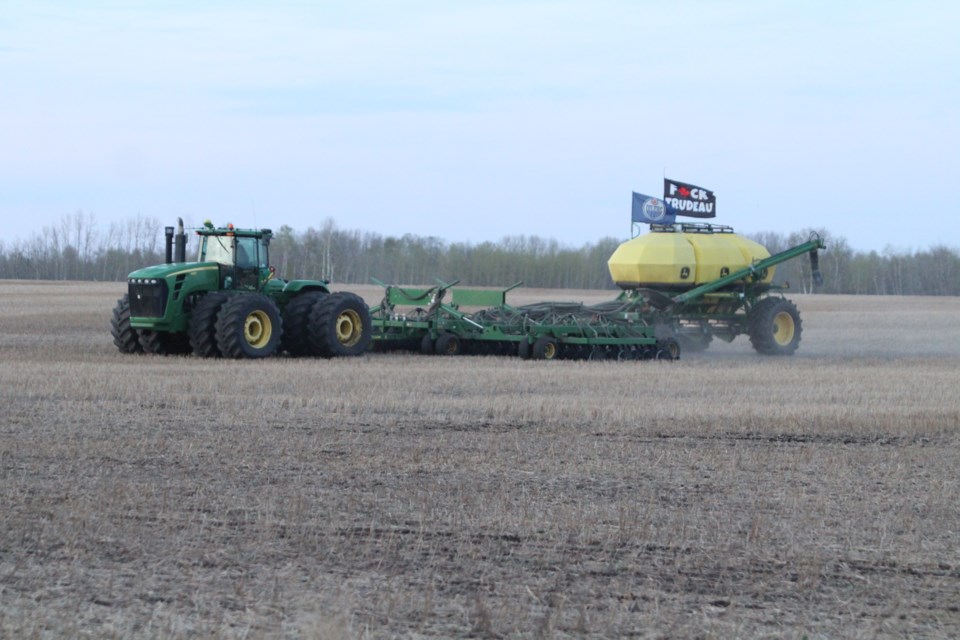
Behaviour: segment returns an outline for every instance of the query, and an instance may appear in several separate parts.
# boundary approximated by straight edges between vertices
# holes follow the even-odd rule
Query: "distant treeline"
[[[507,286],[522,281],[529,287],[593,289],[613,288],[605,262],[624,238],[606,238],[574,248],[537,236],[507,236],[497,242],[451,243],[438,238],[407,235],[397,237],[340,228],[330,219],[319,227],[297,232],[287,225],[277,229],[271,247],[271,260],[281,278],[327,279],[344,284],[370,283],[372,277],[396,284],[434,284],[437,277],[449,281],[458,279],[465,285]],[[0,279],[124,281],[130,270],[164,261],[163,224],[156,218],[139,216],[105,230],[98,228],[92,215],[79,212],[21,242],[0,243]],[[960,295],[960,252],[943,245],[920,251],[859,252],[851,249],[846,239],[816,230],[827,241],[827,250],[820,253],[820,267],[825,283],[816,291],[826,293],[898,295]],[[806,293],[813,290],[809,259],[802,257],[778,266],[776,280]],[[748,235],[774,253],[805,241],[813,230],[808,229],[785,235],[772,232]],[[195,236],[191,236],[188,257],[196,251]]]

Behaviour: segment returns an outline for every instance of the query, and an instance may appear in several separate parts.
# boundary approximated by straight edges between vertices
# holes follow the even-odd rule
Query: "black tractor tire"
[[[195,355],[205,358],[214,358],[222,355],[217,344],[216,331],[216,322],[220,310],[230,295],[220,292],[212,292],[204,295],[197,300],[191,312],[188,327],[189,343]]]
[[[111,318],[111,334],[115,345],[121,353],[132,354],[141,353],[143,350],[138,338],[138,331],[130,326],[130,312],[129,295],[125,294],[122,298],[118,299]]]
[[[797,349],[801,340],[802,324],[798,309],[792,302],[784,298],[769,297],[762,300],[754,306],[749,315],[747,331],[753,348],[760,354],[785,356],[792,355]]]
[[[225,358],[261,358],[274,355],[278,350],[282,334],[282,321],[278,306],[264,294],[250,293],[232,295],[224,303],[219,312],[216,324],[216,338],[219,351]]]
[[[534,343],[532,347],[532,355],[534,359],[541,360],[554,360],[559,358],[560,352],[560,347],[555,338],[551,336],[540,336]]]
[[[139,333],[139,341],[145,353],[157,355],[185,355],[191,353],[191,346],[187,334],[183,333],[160,332],[151,330],[141,330]]]
[[[324,357],[345,357],[362,355],[369,347],[372,337],[372,325],[368,306],[358,295],[346,292],[337,292],[325,296],[313,306],[309,315],[309,342],[315,354]]]
[[[281,349],[295,357],[312,356],[319,355],[310,344],[310,314],[315,305],[323,299],[328,294],[318,291],[308,291],[298,295],[288,303],[283,313],[284,323],[284,330],[281,343]]]
[[[463,352],[463,344],[459,337],[451,333],[443,333],[437,338],[435,346],[435,353],[439,355],[450,356],[461,355]]]
[[[656,360],[679,360],[681,352],[681,347],[679,342],[674,338],[665,338],[657,341],[657,350],[655,356]]]
[[[436,353],[435,348],[435,342],[429,333],[424,335],[421,341],[419,350],[422,355],[433,355]]]

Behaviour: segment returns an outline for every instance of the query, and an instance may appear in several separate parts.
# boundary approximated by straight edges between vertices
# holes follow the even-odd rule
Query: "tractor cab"
[[[272,233],[270,229],[254,230],[235,230],[231,224],[221,230],[211,226],[196,231],[200,237],[197,261],[203,263],[212,262],[218,264],[220,275],[220,289],[260,290],[270,277],[268,246]]]

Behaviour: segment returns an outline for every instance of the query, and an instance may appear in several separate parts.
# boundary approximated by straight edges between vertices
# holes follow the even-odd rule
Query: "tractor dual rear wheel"
[[[314,353],[322,357],[358,356],[367,351],[372,337],[372,326],[368,306],[356,293],[339,292],[323,296],[310,310],[308,340]]]
[[[282,333],[282,322],[279,310],[274,302],[264,294],[233,294],[223,304],[219,312],[216,323],[216,341],[220,353],[226,358],[261,358],[271,356],[278,350]]]
[[[308,291],[299,294],[287,304],[283,314],[284,320],[284,331],[281,342],[281,348],[290,355],[296,357],[311,356],[316,355],[310,342],[310,316],[313,309],[327,294],[321,291]]]
[[[784,298],[765,298],[755,305],[749,315],[747,332],[753,347],[759,353],[767,355],[792,355],[798,348],[802,331],[802,324],[797,307],[790,301]]]

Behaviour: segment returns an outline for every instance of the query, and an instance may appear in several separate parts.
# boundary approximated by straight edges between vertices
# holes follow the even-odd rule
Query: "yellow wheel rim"
[[[260,310],[256,310],[247,315],[244,325],[244,337],[249,346],[256,348],[261,348],[267,345],[270,341],[272,334],[272,323],[270,317],[265,311]]]
[[[795,323],[792,315],[786,311],[782,311],[775,316],[773,322],[773,337],[776,343],[781,346],[789,345],[793,341],[795,333]]]
[[[362,334],[362,322],[359,314],[353,310],[345,310],[336,318],[336,335],[338,342],[345,346],[352,346],[356,344],[360,341]]]
[[[557,353],[557,346],[554,342],[549,342],[544,345],[543,355],[544,359],[548,360],[556,358]]]

